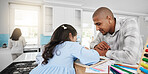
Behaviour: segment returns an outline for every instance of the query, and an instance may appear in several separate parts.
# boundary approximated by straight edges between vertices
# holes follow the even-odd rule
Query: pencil
[[[120,74],[125,74],[121,72],[115,68],[111,66],[109,67],[114,70],[116,72]]]
[[[136,71],[138,70],[134,68],[126,67],[117,65],[113,65],[121,68],[131,69],[132,70],[136,70]]]
[[[117,65],[127,67],[137,69],[137,67],[133,67],[125,65],[119,64],[115,64]]]
[[[114,65],[110,65],[121,70],[130,74],[134,74],[131,72],[121,68]]]
[[[112,68],[110,68],[111,72],[114,74],[116,74]]]
[[[108,74],[110,73],[110,68],[108,64]]]

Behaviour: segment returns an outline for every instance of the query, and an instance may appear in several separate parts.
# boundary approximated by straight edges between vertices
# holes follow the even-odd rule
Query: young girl
[[[97,63],[100,59],[99,55],[97,51],[93,49],[89,49],[89,50],[82,46],[77,42],[76,41],[77,37],[77,33],[75,29],[70,25],[66,24],[62,24],[64,25],[59,26],[54,32],[51,38],[51,40],[45,47],[45,49],[42,55],[43,59],[44,59],[42,63],[43,64],[40,64],[29,73],[32,74],[75,74],[75,70],[73,65],[75,58],[77,58],[79,59],[81,63],[86,64],[93,64]]]

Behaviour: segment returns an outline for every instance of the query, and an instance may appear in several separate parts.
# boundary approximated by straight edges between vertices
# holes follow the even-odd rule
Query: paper
[[[100,69],[105,70],[103,71],[99,71],[101,72],[94,71],[88,68],[86,68],[85,72],[88,73],[108,73],[108,66],[115,63],[116,62],[112,60],[108,60],[108,61],[101,64],[97,66],[94,67]],[[110,72],[111,74],[111,71]]]

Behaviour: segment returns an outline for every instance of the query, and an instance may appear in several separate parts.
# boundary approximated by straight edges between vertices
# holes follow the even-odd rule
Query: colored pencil
[[[115,68],[111,66],[109,67],[111,68],[116,72],[120,74],[125,74],[121,72]]]
[[[116,73],[111,67],[110,70],[113,74],[117,74]]]
[[[127,67],[137,69],[137,67],[134,67],[125,65],[119,64],[114,64],[117,65]]]
[[[108,74],[110,73],[110,68],[108,64]]]
[[[114,65],[110,65],[116,68],[121,70],[130,74],[134,74],[133,73],[122,68],[118,67]]]
[[[133,68],[127,67],[116,65],[115,66],[122,68],[131,69],[132,70],[136,70],[137,72],[137,69]]]

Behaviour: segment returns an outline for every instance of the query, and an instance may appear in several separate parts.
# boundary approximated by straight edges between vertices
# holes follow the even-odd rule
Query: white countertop
[[[24,51],[28,51],[37,50],[37,52],[41,52],[40,51],[41,46],[37,45],[28,45],[24,47]]]
[[[11,50],[7,48],[4,48],[0,47],[0,71],[7,67],[8,65],[12,63],[13,59],[12,61]]]
[[[26,61],[35,61],[36,59],[36,54],[37,56],[38,52],[31,52],[29,53],[24,53],[14,60],[13,62],[17,62]]]
[[[36,59],[36,55],[40,52],[34,52],[24,53],[17,58],[13,61],[12,59],[11,50],[7,48],[1,48],[0,46],[0,60],[1,58],[0,65],[0,71],[1,71],[13,62],[17,62],[26,61],[35,61]]]
[[[11,52],[10,49],[6,48],[4,48],[0,47],[0,53],[10,53]]]
[[[23,48],[28,49],[36,49],[41,48],[41,46],[35,45],[28,45]]]

